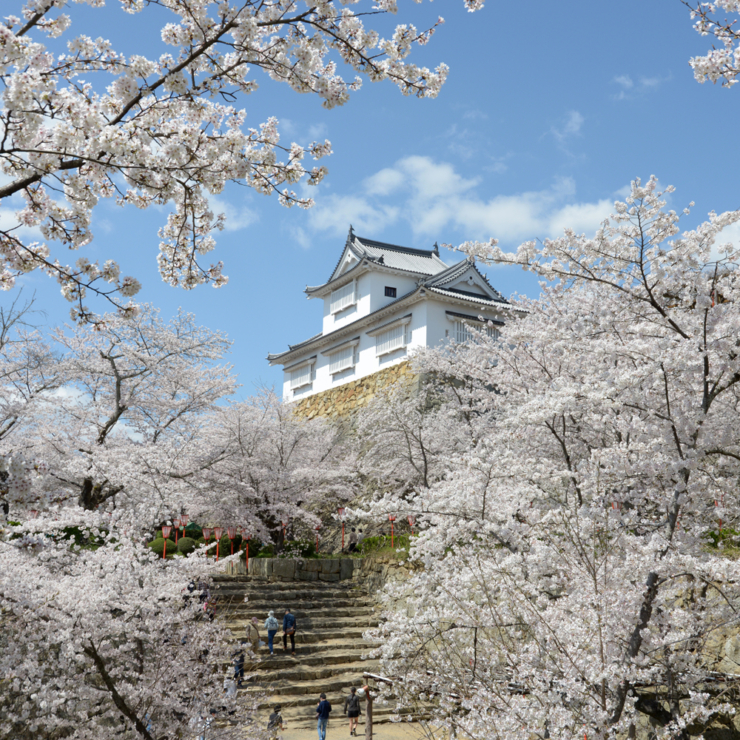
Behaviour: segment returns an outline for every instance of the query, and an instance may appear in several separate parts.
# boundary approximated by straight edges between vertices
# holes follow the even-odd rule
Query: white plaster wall
[[[427,339],[427,304],[423,301],[382,319],[353,336],[343,338],[338,344],[359,335],[360,343],[356,349],[357,363],[354,367],[332,376],[329,371],[331,358],[319,351],[314,368],[315,381],[310,385],[291,392],[290,385],[290,372],[284,372],[283,396],[287,400],[296,400],[361,378],[408,359],[409,353],[414,347],[425,346]],[[376,357],[376,337],[366,335],[367,331],[407,315],[412,312],[412,318],[407,328],[407,346],[380,357]]]
[[[433,347],[438,346],[454,334],[454,322],[447,318],[446,312],[451,311],[476,317],[481,316],[492,319],[508,321],[510,317],[506,312],[496,312],[481,306],[465,305],[456,305],[432,299],[425,302],[427,313],[427,346]]]

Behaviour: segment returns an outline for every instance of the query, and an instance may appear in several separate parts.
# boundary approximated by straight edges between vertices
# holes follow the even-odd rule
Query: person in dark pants
[[[286,609],[283,621],[283,637],[284,651],[287,651],[287,642],[289,636],[291,645],[291,655],[295,655],[295,642],[296,620],[295,616],[291,613],[290,609]]]
[[[329,715],[332,710],[331,704],[326,699],[325,693],[321,693],[319,702],[316,709],[317,715],[317,727],[319,740],[326,740],[326,731]]]
[[[350,735],[356,736],[356,731],[361,710],[360,709],[360,700],[356,693],[356,688],[352,686],[350,695],[345,700],[344,709],[349,719],[350,731]]]
[[[270,715],[267,728],[271,738],[278,738],[278,731],[283,731],[285,728],[281,712],[281,706],[277,705],[274,709],[273,713]]]

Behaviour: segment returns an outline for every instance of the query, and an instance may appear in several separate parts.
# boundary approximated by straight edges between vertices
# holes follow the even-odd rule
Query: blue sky
[[[312,211],[286,210],[274,201],[234,185],[214,200],[229,220],[212,257],[223,260],[230,283],[219,291],[205,286],[189,292],[164,286],[156,272],[157,230],[167,218],[165,210],[138,211],[103,202],[92,221],[96,239],[86,256],[119,259],[124,273],[136,275],[144,285],[138,299],[156,304],[167,318],[180,306],[195,313],[200,323],[227,333],[235,344],[230,359],[248,396],[258,384],[280,384],[282,371],[268,367],[264,357],[321,330],[321,305],[307,301],[302,288],[324,282],[338,259],[350,222],[360,235],[413,247],[495,237],[512,249],[525,240],[557,235],[566,226],[591,233],[634,177],[655,176],[677,188],[670,204],[677,209],[697,202],[684,226],[693,227],[709,212],[740,208],[737,156],[740,91],[695,83],[687,60],[708,50],[710,41],[695,34],[687,10],[679,0],[626,0],[615,2],[532,0],[526,3],[489,2],[481,12],[465,13],[462,0],[417,3],[401,0],[398,21],[426,26],[442,13],[446,21],[427,46],[414,51],[416,63],[434,66],[443,60],[452,70],[437,100],[406,98],[391,83],[367,83],[343,108],[326,111],[318,100],[259,77],[261,89],[240,103],[248,112],[248,126],[276,115],[286,140],[330,139],[335,153],[326,161],[330,174],[318,188],[304,189],[318,201]],[[128,17],[112,3],[105,11],[72,7],[73,28],[112,39],[122,51],[144,53],[159,40],[156,25],[141,26],[149,13]],[[69,306],[49,279],[35,273],[21,281],[27,295],[34,292],[49,324],[67,321]],[[538,284],[525,272],[508,268],[491,268],[488,279],[504,293],[537,294]],[[13,298],[13,293],[0,295],[3,305]]]

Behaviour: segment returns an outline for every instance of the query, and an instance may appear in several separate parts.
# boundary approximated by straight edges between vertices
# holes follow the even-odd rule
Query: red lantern
[[[413,536],[413,528],[415,521],[415,517],[411,515],[408,515],[407,519],[409,523],[411,530],[411,536]]]
[[[393,515],[389,515],[389,520],[391,524],[391,546],[393,550],[394,548],[394,523],[397,517]]]
[[[190,515],[184,514],[180,517],[184,528],[187,526],[189,522],[189,516]]]
[[[202,531],[203,537],[207,544],[210,539],[211,535],[211,529],[209,528],[203,528]]]
[[[345,507],[338,507],[337,511],[338,513],[338,517],[342,524],[342,531],[341,548],[343,552],[344,550],[345,528],[344,516]]]
[[[285,540],[286,534],[286,529],[289,522],[288,520],[281,522],[283,531],[283,537]]]
[[[227,527],[227,533],[229,538],[231,542],[231,554],[233,557],[233,540],[235,537],[237,532],[236,527]]]
[[[178,539],[178,531],[181,527],[181,521],[179,517],[174,519],[174,527],[175,531],[176,543],[177,545]]]
[[[172,526],[162,526],[162,532],[164,541],[163,554],[163,559],[167,558],[166,557],[166,542],[171,532]]]
[[[33,519],[37,518],[39,512],[35,509],[31,509],[33,510],[30,510],[30,513]]]

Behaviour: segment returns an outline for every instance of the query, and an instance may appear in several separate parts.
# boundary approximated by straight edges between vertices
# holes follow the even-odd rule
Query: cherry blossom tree
[[[225,336],[196,325],[193,315],[180,313],[167,325],[153,308],[146,306],[133,319],[110,314],[94,325],[79,325],[54,331],[55,343],[63,349],[65,382],[61,391],[48,399],[42,414],[31,418],[15,443],[26,454],[44,458],[60,485],[76,497],[83,508],[92,509],[121,497],[144,502],[166,512],[172,511],[181,479],[200,467],[200,453],[191,453],[197,446],[198,420],[220,399],[233,393],[236,385],[229,366],[217,365],[230,345]]]
[[[251,721],[258,697],[242,697],[238,702],[224,694],[224,673],[231,659],[231,635],[205,613],[197,585],[209,568],[198,555],[165,562],[121,532],[133,523],[92,513],[65,511],[54,518],[42,516],[10,529],[12,536],[0,538],[0,605],[3,629],[0,638],[0,737],[27,740],[45,738],[156,738],[197,737],[208,723],[208,738],[260,738],[264,735]],[[213,707],[219,711],[218,723],[214,723],[209,711]]]
[[[505,254],[494,244],[467,243],[462,249],[485,260],[522,266],[550,281],[539,300],[520,300],[525,317],[509,323],[497,342],[481,334],[472,342],[422,354],[419,369],[466,381],[460,387],[474,406],[494,420],[475,447],[455,454],[445,478],[411,497],[390,491],[374,504],[374,512],[415,513],[421,531],[410,552],[419,567],[408,583],[388,588],[387,622],[375,633],[387,673],[398,678],[393,689],[401,706],[430,701],[434,718],[471,738],[603,738],[648,737],[684,739],[710,731],[736,733],[737,652],[733,648],[738,621],[740,565],[722,552],[736,536],[740,383],[738,250],[720,242],[722,229],[740,219],[740,212],[713,215],[695,230],[679,233],[679,215],[667,209],[653,179],[633,184],[631,195],[591,239],[567,230],[562,238],[522,245],[515,254]]]
[[[263,389],[259,394],[244,401],[219,408],[209,421],[210,432],[204,437],[221,458],[206,467],[200,477],[193,477],[192,484],[199,493],[192,495],[193,506],[214,521],[225,521],[244,526],[252,537],[282,546],[285,528],[297,534],[309,532],[319,523],[326,510],[352,499],[357,491],[356,471],[351,447],[341,426],[319,419],[308,420],[297,414],[270,389]]]
[[[712,50],[703,56],[694,57],[689,61],[696,79],[700,82],[710,81],[714,83],[721,80],[722,85],[729,88],[738,83],[737,77],[740,73],[740,31],[738,24],[740,11],[740,7],[736,0],[716,0],[712,2],[698,2],[683,0],[684,5],[690,8],[696,31],[703,36],[713,36],[719,43],[719,48],[713,46]]]
[[[18,275],[39,268],[58,280],[76,318],[90,315],[82,300],[90,290],[126,309],[124,300],[139,291],[137,279],[121,276],[118,265],[110,258],[101,265],[81,259],[73,266],[64,264],[52,252],[52,242],[74,250],[92,241],[91,216],[101,198],[115,198],[119,205],[168,205],[173,209],[160,231],[159,269],[165,283],[190,288],[206,282],[218,287],[226,282],[221,262],[204,265],[200,260],[214,248],[214,233],[223,227],[223,216],[212,212],[208,196],[220,193],[230,181],[246,185],[263,194],[276,194],[283,205],[311,206],[311,199],[300,198],[289,188],[301,180],[313,185],[324,177],[326,168],[304,164],[307,155],[317,161],[332,152],[330,142],[281,144],[277,120],[272,117],[256,127],[245,128],[246,113],[237,103],[258,89],[257,69],[275,82],[318,97],[328,109],[345,103],[366,77],[372,81],[391,80],[404,94],[435,98],[448,73],[443,63],[433,71],[407,60],[414,46],[427,43],[439,23],[422,32],[410,23],[399,24],[389,39],[365,25],[366,18],[397,12],[396,0],[364,0],[357,10],[334,0],[307,3],[287,0],[265,3],[254,0],[118,0],[123,11],[142,14],[141,24],[160,23],[163,11],[170,17],[161,30],[163,47],[149,56],[121,54],[105,39],[81,35],[70,36],[76,16],[68,0],[17,0],[17,13],[0,22],[0,73],[2,80],[0,163],[5,182],[0,187],[0,200],[22,197],[15,224],[0,233],[0,286],[10,288]],[[482,0],[464,0],[469,11],[482,7]],[[39,230],[41,239],[26,238],[30,230]],[[351,77],[341,74],[341,64],[351,70]],[[54,52],[64,38],[66,52]],[[97,8],[103,0],[87,1]]]

